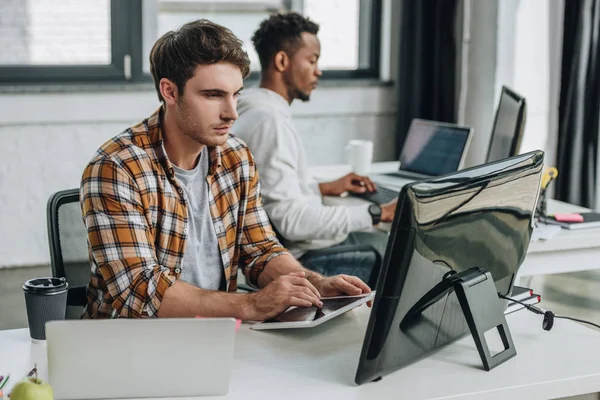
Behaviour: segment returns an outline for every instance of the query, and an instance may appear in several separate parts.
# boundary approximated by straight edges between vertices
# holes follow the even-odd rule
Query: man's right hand
[[[394,200],[388,203],[383,204],[380,206],[382,211],[381,218],[381,222],[389,222],[393,221],[395,213],[397,201],[397,199]]]
[[[322,307],[319,291],[307,280],[303,271],[299,271],[280,276],[258,291],[249,295],[249,302],[248,319],[260,321],[267,320],[276,316],[287,310],[290,306],[307,307],[315,306]]]

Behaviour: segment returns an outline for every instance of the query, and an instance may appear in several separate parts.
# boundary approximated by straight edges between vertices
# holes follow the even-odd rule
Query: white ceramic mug
[[[348,162],[353,172],[359,175],[369,175],[373,154],[373,142],[369,140],[351,140],[345,149]]]

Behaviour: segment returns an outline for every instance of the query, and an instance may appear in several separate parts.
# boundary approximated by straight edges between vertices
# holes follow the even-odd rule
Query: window
[[[319,36],[322,48],[320,64],[326,78],[378,77],[379,67],[379,35],[381,0],[240,0],[236,1],[174,0],[1,0],[0,5],[0,84],[33,83],[150,81],[148,55],[155,40],[165,32],[196,18],[206,18],[229,27],[244,42],[250,57],[252,74],[256,77],[260,68],[258,60],[250,39],[260,22],[274,12],[293,10],[308,16],[320,25]]]
[[[139,1],[103,0],[1,0],[0,5],[0,83],[88,81],[124,80],[131,76],[132,52],[128,50],[135,46],[131,39],[135,30],[140,30],[141,21],[136,21],[136,5],[139,11]]]

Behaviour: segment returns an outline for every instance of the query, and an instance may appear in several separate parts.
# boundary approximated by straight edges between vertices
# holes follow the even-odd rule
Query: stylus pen
[[[2,381],[2,383],[0,385],[0,391],[3,388],[8,381],[10,377],[10,374],[8,374]]]
[[[314,316],[313,321],[318,319],[319,318],[320,318],[325,315],[324,314],[322,311],[322,308],[317,308],[315,315],[315,318]]]

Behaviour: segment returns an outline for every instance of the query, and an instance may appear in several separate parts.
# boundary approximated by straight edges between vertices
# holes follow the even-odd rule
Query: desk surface
[[[529,246],[527,258],[519,271],[519,277],[559,273],[565,273],[599,268],[597,261],[600,256],[600,228],[580,230],[572,230],[562,229],[558,235],[549,240],[532,241]],[[350,172],[350,166],[342,164],[335,165],[315,166],[309,167],[309,174],[313,179],[321,181],[334,179]],[[565,212],[575,212],[588,211],[585,208],[551,199],[548,200],[548,213]],[[379,174],[396,171],[399,165],[398,161],[373,163],[371,170],[371,174]],[[328,198],[324,201],[328,204],[361,204],[364,200],[350,196],[343,198]]]
[[[253,331],[244,323],[236,337],[235,357],[228,396],[210,398],[259,400],[272,399],[341,399],[502,399],[518,398],[527,399],[545,399],[575,395],[600,391],[600,333],[569,321],[558,320],[551,332],[541,330],[541,317],[524,311],[510,314],[507,318],[517,350],[517,356],[489,372],[484,371],[471,337],[467,336],[429,357],[385,377],[379,382],[355,386],[354,377],[370,310],[364,306],[315,328],[280,331]],[[27,329],[0,331],[0,372],[10,372],[15,380],[24,375],[37,363],[41,378],[47,378],[46,344],[32,344]]]

